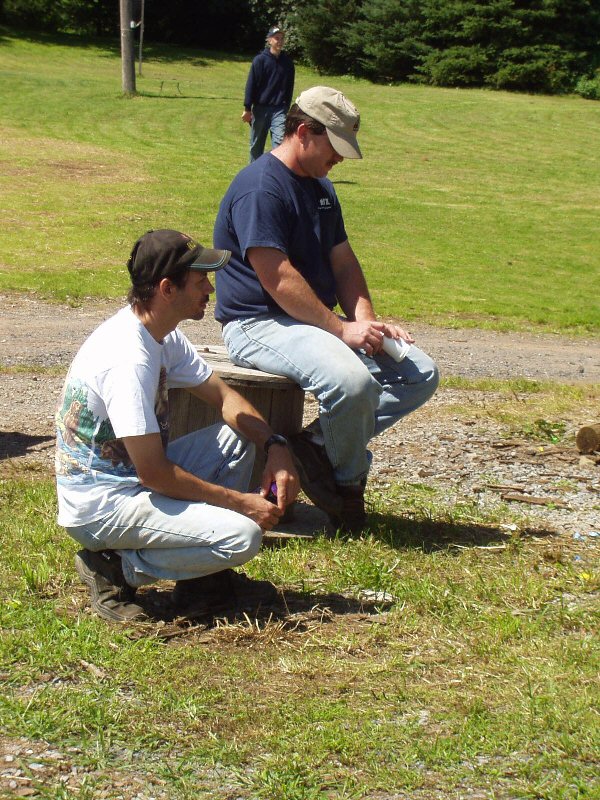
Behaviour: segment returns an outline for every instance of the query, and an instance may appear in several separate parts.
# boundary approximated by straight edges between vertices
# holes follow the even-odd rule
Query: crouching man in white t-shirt
[[[184,234],[171,230],[148,231],[134,246],[128,264],[131,282],[127,306],[98,327],[84,343],[70,367],[57,413],[56,473],[60,523],[82,547],[75,559],[78,574],[90,589],[92,609],[104,618],[120,621],[144,619],[143,609],[134,602],[137,587],[163,579],[176,581],[172,596],[175,612],[191,616],[232,608],[252,610],[273,600],[277,591],[269,581],[253,581],[233,569],[257,555],[263,532],[272,528],[298,493],[299,482],[285,438],[275,433],[257,410],[216,375],[177,328],[182,319],[202,320],[213,288],[208,275],[226,265],[230,251],[206,249]],[[168,443],[168,388],[183,387],[218,410],[225,421]],[[267,452],[261,492],[248,492],[256,445]],[[266,499],[273,481],[277,485],[276,501]]]

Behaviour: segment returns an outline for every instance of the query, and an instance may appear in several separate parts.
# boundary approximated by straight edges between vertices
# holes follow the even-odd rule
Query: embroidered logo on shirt
[[[319,199],[319,210],[322,211],[330,210],[332,206],[331,205],[330,199],[327,197],[323,197]]]

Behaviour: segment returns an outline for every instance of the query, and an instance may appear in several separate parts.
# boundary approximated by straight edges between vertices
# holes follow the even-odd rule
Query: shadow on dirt
[[[16,431],[0,431],[0,460],[24,455],[36,446],[45,442],[54,441],[54,436],[46,435],[31,435]]]

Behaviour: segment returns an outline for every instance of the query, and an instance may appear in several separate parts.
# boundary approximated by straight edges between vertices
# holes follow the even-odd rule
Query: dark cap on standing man
[[[169,229],[148,231],[133,246],[127,265],[133,285],[156,284],[163,278],[173,277],[186,269],[200,270],[206,272],[217,271],[226,265],[231,255],[230,251],[206,248],[184,233]]]
[[[283,32],[281,28],[281,27],[275,25],[270,28],[266,36],[267,39],[270,38],[278,33]]]

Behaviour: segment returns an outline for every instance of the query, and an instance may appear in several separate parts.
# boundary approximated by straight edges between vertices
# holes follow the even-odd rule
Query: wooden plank
[[[173,389],[169,391],[169,433],[170,439],[175,439],[189,432],[188,422],[189,416],[189,407],[192,396],[186,389]]]
[[[301,539],[310,540],[320,535],[331,535],[332,527],[325,512],[311,504],[303,501],[297,500],[295,504],[292,518],[284,523],[280,523],[271,531],[265,533],[263,537],[263,546],[281,545],[292,539]]]
[[[209,363],[215,373],[232,385],[254,385],[259,384],[276,388],[288,385],[297,385],[287,377],[264,372],[257,369],[241,367],[232,363],[229,359],[225,346],[219,345],[195,345],[200,356]]]

